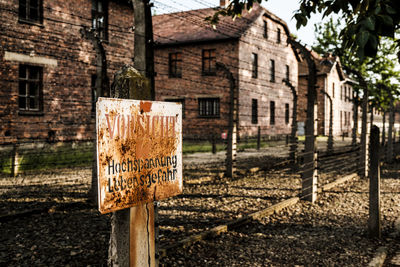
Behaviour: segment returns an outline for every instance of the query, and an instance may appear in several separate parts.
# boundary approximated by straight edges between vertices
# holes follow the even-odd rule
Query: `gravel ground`
[[[168,251],[168,255],[160,261],[162,266],[229,266],[242,265],[246,266],[293,265],[315,265],[362,266],[370,260],[377,246],[391,242],[387,235],[392,229],[395,218],[399,216],[400,191],[399,165],[393,165],[383,171],[382,188],[385,239],[380,242],[368,239],[365,231],[367,216],[368,183],[364,180],[359,180],[323,194],[314,205],[302,202],[280,213],[251,223],[210,240],[200,242],[186,248],[178,248]],[[2,232],[0,239],[0,266],[98,266],[106,263],[110,227],[109,216],[99,214],[94,206],[85,202],[91,174],[89,169],[77,169],[66,174],[45,174],[15,179],[0,179],[0,210],[2,215],[31,208],[41,208],[42,212],[0,221]],[[300,176],[286,167],[253,173],[246,171],[241,167],[257,166],[266,169],[280,160],[267,155],[261,156],[253,153],[239,161],[240,170],[237,179],[231,180],[221,177],[221,161],[205,162],[186,159],[184,174],[184,191],[182,195],[161,202],[160,217],[161,247],[167,246],[175,241],[269,206],[298,194],[301,186]],[[338,170],[326,172],[320,170],[319,184],[323,184],[334,179],[342,171]]]
[[[169,251],[167,257],[162,260],[163,266],[297,266],[366,266],[372,258],[377,247],[384,245],[392,247],[400,240],[393,240],[389,235],[393,230],[393,223],[400,214],[400,188],[399,163],[383,171],[382,188],[383,240],[368,239],[367,227],[368,213],[368,181],[364,179],[348,182],[321,195],[315,205],[302,201],[277,214],[257,220],[231,231],[209,240],[201,241],[188,247]]]

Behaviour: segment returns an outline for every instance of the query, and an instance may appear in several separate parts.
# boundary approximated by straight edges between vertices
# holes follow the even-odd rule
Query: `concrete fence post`
[[[370,144],[370,158],[369,185],[369,213],[368,228],[370,237],[377,238],[381,238],[381,223],[380,200],[380,165],[379,154],[380,150],[379,139],[379,128],[375,125],[371,129]]]

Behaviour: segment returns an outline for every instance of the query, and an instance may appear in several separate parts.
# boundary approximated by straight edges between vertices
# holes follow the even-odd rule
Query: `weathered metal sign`
[[[104,98],[99,98],[96,108],[97,148],[97,157],[99,200],[99,209],[102,214],[177,195],[182,192],[182,109],[181,104],[166,102],[146,101]]]

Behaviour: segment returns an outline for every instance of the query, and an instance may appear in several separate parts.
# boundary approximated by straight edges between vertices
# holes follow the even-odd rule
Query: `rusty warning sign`
[[[99,98],[96,108],[97,152],[98,183],[99,193],[99,209],[102,214],[177,195],[182,192],[182,109],[181,104],[166,102],[131,100],[107,98]]]

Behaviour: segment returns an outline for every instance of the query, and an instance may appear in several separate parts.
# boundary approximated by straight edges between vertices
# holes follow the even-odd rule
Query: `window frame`
[[[264,24],[263,33],[263,37],[266,39],[268,39],[268,22],[265,20],[263,20]]]
[[[220,98],[218,97],[199,97],[198,100],[198,117],[203,118],[220,118]],[[212,106],[212,110],[211,112],[207,112],[208,106],[207,108],[207,103]],[[211,114],[206,114],[209,113]]]
[[[43,26],[43,0],[37,0],[37,4],[34,8],[32,4],[32,0],[19,0],[18,13],[18,22],[36,25]],[[36,9],[37,11],[37,17],[33,18],[31,13],[32,9]]]
[[[216,74],[216,49],[203,49],[202,52],[202,75],[205,76],[215,76]],[[209,53],[207,56],[205,55],[208,53]],[[206,67],[207,64],[207,69]]]
[[[275,105],[275,101],[270,101],[270,125],[274,125],[276,124],[275,111],[276,106]]]
[[[108,41],[108,1],[106,0],[92,0],[92,10],[91,8],[92,16],[91,20],[92,22],[92,28],[95,29],[98,34],[99,38],[104,41]],[[99,20],[102,16],[103,18],[103,26],[99,28]],[[102,5],[102,11],[99,11],[99,3],[103,4]]]
[[[276,41],[279,45],[281,42],[281,30],[278,26],[277,31],[277,41]]]
[[[41,66],[25,64],[19,64],[18,85],[18,114],[25,115],[43,115],[43,67]],[[37,88],[33,96],[30,91],[32,84]],[[33,99],[36,102],[34,107],[30,107],[31,103],[29,102]],[[25,100],[25,104],[23,108],[21,106],[21,101],[23,97]],[[36,72],[37,78],[31,78],[32,72]],[[21,93],[23,87],[24,89],[24,94]],[[21,76],[24,71],[24,77]]]
[[[276,81],[275,72],[275,60],[271,59],[270,60],[270,82],[274,82]]]
[[[169,78],[182,78],[182,52],[171,52],[173,53],[169,53]]]
[[[252,113],[251,122],[253,124],[258,124],[258,100],[256,99],[252,99],[252,108],[251,115]]]
[[[258,76],[258,54],[254,53],[252,53],[252,78],[255,78],[255,80]]]

